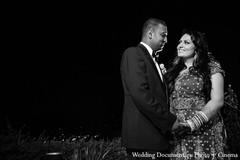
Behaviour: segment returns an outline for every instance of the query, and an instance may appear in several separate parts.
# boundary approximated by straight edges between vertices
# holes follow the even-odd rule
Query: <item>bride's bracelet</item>
[[[208,122],[209,119],[208,118],[202,111],[199,111],[195,116],[188,120],[187,121],[187,122],[189,125],[191,129],[191,131],[197,130],[199,128],[205,123]]]

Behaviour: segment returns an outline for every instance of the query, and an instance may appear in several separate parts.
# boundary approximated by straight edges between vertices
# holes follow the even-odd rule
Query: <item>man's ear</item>
[[[152,36],[153,34],[151,30],[150,31],[149,29],[148,34],[149,39],[152,39]]]

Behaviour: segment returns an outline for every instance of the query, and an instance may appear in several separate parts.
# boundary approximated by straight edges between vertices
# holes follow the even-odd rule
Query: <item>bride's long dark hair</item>
[[[182,32],[182,37],[185,33],[186,34],[190,36],[192,41],[196,48],[195,53],[197,54],[192,66],[189,69],[190,73],[192,73],[202,78],[202,79],[204,83],[203,89],[203,93],[207,101],[210,99],[211,83],[210,79],[211,73],[210,69],[209,64],[214,59],[209,51],[208,46],[208,44],[206,38],[203,33],[194,30],[184,29]],[[172,63],[171,64],[170,68],[165,75],[167,81],[169,85],[170,94],[173,90],[173,88],[175,84],[175,80],[181,71],[186,67],[182,58],[176,55],[176,56]]]

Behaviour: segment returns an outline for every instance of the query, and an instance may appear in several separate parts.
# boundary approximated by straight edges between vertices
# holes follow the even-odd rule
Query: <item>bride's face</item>
[[[177,48],[178,57],[185,58],[183,59],[193,58],[195,54],[195,48],[196,48],[191,39],[190,35],[186,34],[184,34],[179,41],[179,43],[177,47]]]

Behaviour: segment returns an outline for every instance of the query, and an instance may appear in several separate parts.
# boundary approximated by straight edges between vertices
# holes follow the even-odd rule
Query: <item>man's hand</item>
[[[176,120],[172,127],[172,131],[173,131],[180,127],[180,123],[178,119],[176,119]]]
[[[173,130],[173,133],[178,136],[179,136],[189,131],[191,131],[191,129],[188,123],[186,122],[180,122],[180,126],[177,128]]]

